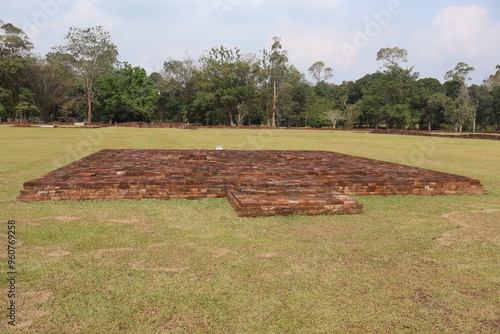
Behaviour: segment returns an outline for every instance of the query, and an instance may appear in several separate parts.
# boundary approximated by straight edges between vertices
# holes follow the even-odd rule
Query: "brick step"
[[[356,200],[340,193],[336,192],[321,193],[313,192],[317,189],[309,189],[309,193],[304,189],[297,194],[287,194],[285,189],[277,190],[275,194],[269,194],[265,195],[259,190],[252,191],[247,188],[238,190],[238,188],[233,188],[228,191],[228,198],[233,207],[240,217],[274,216],[275,215],[311,215],[334,214],[358,214],[362,213],[362,205]]]

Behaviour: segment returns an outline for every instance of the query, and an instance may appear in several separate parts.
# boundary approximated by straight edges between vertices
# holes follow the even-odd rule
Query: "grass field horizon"
[[[497,333],[500,329],[499,273],[500,172],[500,145],[497,141],[450,138],[385,135],[338,131],[202,129],[197,130],[121,128],[84,129],[13,128],[0,124],[0,143],[2,148],[0,208],[3,276],[7,276],[7,220],[15,219],[18,233],[17,256],[18,321],[16,333],[166,333],[429,333]],[[239,218],[226,199],[149,201],[14,203],[23,183],[102,149],[213,149],[218,145],[228,149],[259,150],[326,150],[430,169],[480,179],[489,195],[459,196],[418,196],[356,197],[364,206],[365,214],[349,216],[307,216]],[[8,302],[6,287],[0,301],[4,311]],[[7,320],[4,316],[0,329],[8,332]]]

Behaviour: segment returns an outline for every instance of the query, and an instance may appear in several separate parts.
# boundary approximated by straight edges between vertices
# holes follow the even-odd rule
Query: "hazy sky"
[[[149,72],[161,70],[164,61],[170,58],[181,59],[187,54],[196,59],[206,50],[218,46],[238,47],[243,53],[260,54],[261,50],[270,46],[275,35],[281,37],[284,49],[288,51],[290,60],[303,74],[316,61],[321,60],[334,69],[334,76],[329,82],[340,83],[346,80],[356,80],[366,74],[376,72],[383,63],[376,61],[377,51],[385,47],[402,47],[409,51],[408,66],[413,66],[423,77],[434,77],[442,81],[445,73],[462,61],[475,67],[472,83],[480,83],[495,71],[495,66],[500,64],[500,0],[306,0],[68,0],[0,0],[0,20],[11,23],[23,29],[31,38],[39,54],[44,55],[54,46],[64,44],[63,36],[74,26],[83,28],[100,25],[110,32],[120,54],[119,59],[146,68]]]

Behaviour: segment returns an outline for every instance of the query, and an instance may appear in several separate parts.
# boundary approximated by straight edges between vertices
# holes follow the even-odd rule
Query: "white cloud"
[[[488,13],[486,8],[475,5],[471,5],[467,7],[456,7],[456,6],[444,8],[435,18],[431,27],[420,30],[413,35],[414,40],[420,44],[422,53],[438,60],[442,59],[450,55],[454,56],[461,55],[467,57],[474,57],[479,56],[489,49],[491,50],[498,47],[497,39],[500,33],[500,24],[492,24],[488,19]]]
[[[295,64],[301,70],[306,69],[315,62],[321,60],[328,66],[336,68],[345,68],[349,67],[349,61],[342,52],[340,46],[343,40],[348,40],[348,35],[344,32],[339,30],[334,27],[316,27],[312,28],[307,26],[304,21],[293,21],[287,16],[281,16],[277,21],[278,25],[276,35],[281,37],[284,49],[288,51],[291,63]]]
[[[64,16],[63,20],[72,26],[81,27],[87,27],[99,25],[104,25],[109,28],[119,23],[118,20],[100,10],[96,6],[96,0],[77,0],[74,5],[73,10]]]

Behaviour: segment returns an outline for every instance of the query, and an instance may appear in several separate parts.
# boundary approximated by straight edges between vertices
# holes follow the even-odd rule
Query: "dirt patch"
[[[456,224],[456,229],[445,232],[437,241],[444,246],[450,246],[459,243],[468,243],[480,241],[489,242],[496,244],[500,244],[500,230],[498,225],[500,221],[500,210],[494,209],[488,209],[490,210],[468,211],[462,212],[458,211],[450,212],[442,216],[454,224]]]
[[[260,254],[256,255],[256,257],[261,258],[274,258],[279,257],[279,254],[273,253],[263,253],[265,254]]]
[[[223,257],[224,256],[230,253],[230,251],[229,249],[221,248],[223,249],[219,249],[213,250],[211,251],[212,255],[212,257],[217,258]]]
[[[100,260],[106,255],[110,254],[114,256],[117,254],[115,253],[132,252],[136,252],[139,250],[132,248],[114,248],[110,249],[100,249],[96,251],[95,250],[94,259]]]
[[[16,328],[27,328],[31,327],[34,323],[43,317],[48,316],[52,313],[43,309],[43,305],[50,299],[52,295],[52,291],[36,291],[34,292],[21,292],[18,299],[19,313],[19,320],[16,325]]]
[[[148,271],[160,272],[175,273],[180,274],[178,273],[183,273],[191,268],[187,267],[149,267],[144,264],[144,262],[140,261],[142,262],[130,264],[130,266],[133,270]]]
[[[55,220],[61,222],[66,222],[78,220],[79,219],[75,217],[63,216],[52,216],[50,217],[46,217],[38,219],[39,220]]]
[[[57,250],[49,253],[47,255],[51,257],[63,257],[71,254],[70,252],[62,250]]]
[[[182,273],[190,269],[186,267],[184,268],[146,268],[144,269],[157,272],[161,272],[178,273]]]
[[[105,222],[110,222],[114,223],[123,224],[131,225],[136,224],[141,222],[141,221],[137,219],[123,220],[116,220],[112,219],[114,220],[108,220]]]

